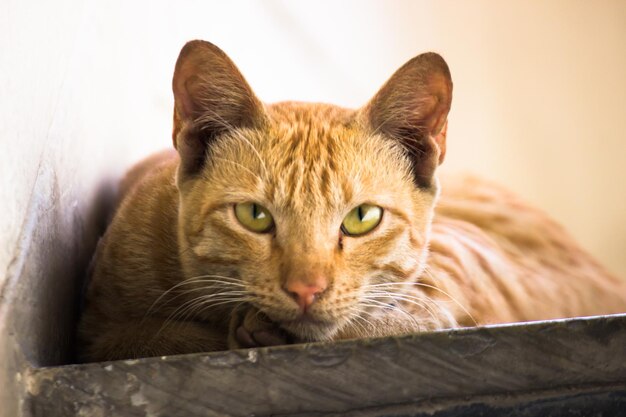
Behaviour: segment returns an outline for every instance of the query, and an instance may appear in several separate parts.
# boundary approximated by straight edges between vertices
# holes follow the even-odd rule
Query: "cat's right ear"
[[[245,128],[253,128],[261,125],[265,119],[263,104],[257,99],[252,90],[236,66],[224,52],[216,46],[206,41],[196,40],[187,43],[182,49],[177,60],[173,80],[173,89],[175,100],[173,138],[173,143],[181,158],[182,175],[192,175],[200,170],[205,162],[207,149],[211,142],[220,135],[236,129]]]

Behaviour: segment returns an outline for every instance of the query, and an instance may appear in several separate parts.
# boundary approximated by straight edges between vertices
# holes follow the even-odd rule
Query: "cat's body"
[[[626,311],[626,286],[606,272],[551,220],[495,185],[467,177],[444,182],[433,220],[433,211],[440,187],[434,171],[445,155],[446,117],[452,93],[446,65],[437,55],[423,55],[407,63],[362,110],[354,111],[327,105],[284,103],[264,107],[256,98],[229,59],[213,45],[198,41],[188,44],[181,53],[174,78],[176,102],[174,140],[178,153],[161,154],[134,170],[122,187],[127,193],[100,246],[79,332],[83,360],[99,360],[205,351],[297,341],[392,335],[448,327],[612,313]],[[361,233],[350,233],[346,220],[357,206],[364,225],[368,209],[379,216],[375,225]],[[253,207],[253,224],[241,218],[241,208]],[[257,231],[256,224],[269,216],[273,223]]]

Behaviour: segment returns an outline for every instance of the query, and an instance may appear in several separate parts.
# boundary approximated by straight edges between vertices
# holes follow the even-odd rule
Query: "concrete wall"
[[[615,272],[626,278],[626,189],[624,185],[626,145],[626,1],[473,1],[335,1],[298,2],[276,1],[206,2],[60,0],[53,2],[5,0],[0,4],[0,349],[16,351],[7,334],[7,316],[19,316],[41,340],[25,342],[28,360],[45,365],[64,361],[54,344],[71,345],[69,330],[50,328],[52,322],[70,323],[76,306],[64,310],[52,304],[61,287],[67,296],[75,296],[76,268],[84,267],[103,220],[97,199],[133,160],[170,144],[172,98],[170,90],[171,73],[178,51],[186,40],[202,37],[219,45],[234,59],[260,97],[268,102],[287,99],[326,101],[354,107],[364,103],[396,68],[421,51],[434,50],[446,56],[456,82],[445,170],[469,170],[504,182],[560,219],[582,243]],[[8,300],[35,304],[48,299],[47,316],[30,317],[26,311],[10,311]],[[36,262],[50,262],[50,271],[41,265]],[[45,340],[49,350],[36,348]],[[28,275],[21,286],[18,277]]]

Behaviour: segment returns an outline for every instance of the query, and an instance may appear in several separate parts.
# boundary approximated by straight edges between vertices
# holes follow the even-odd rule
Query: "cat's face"
[[[395,100],[407,100],[387,84],[368,106],[356,111],[326,105],[285,103],[265,106],[259,103],[227,57],[211,44],[201,43],[182,51],[173,83],[177,102],[174,139],[181,156],[178,184],[181,195],[179,233],[182,263],[188,278],[203,277],[196,282],[206,296],[206,305],[234,307],[239,302],[251,303],[286,330],[304,340],[328,340],[343,326],[361,316],[374,314],[385,308],[384,283],[413,281],[422,272],[437,187],[433,169],[442,159],[445,148],[441,135],[446,116],[436,113],[434,122],[424,113],[414,117],[419,126],[408,125],[412,115],[403,115]],[[416,97],[423,108],[430,95],[423,94]]]
[[[220,288],[241,295],[285,328],[301,338],[318,340],[329,337],[350,318],[373,308],[366,295],[375,284],[412,280],[421,272],[434,196],[434,189],[423,190],[415,186],[407,158],[397,144],[362,129],[350,121],[351,112],[328,106],[284,103],[268,108],[269,122],[265,129],[244,129],[218,139],[212,146],[201,176],[183,193],[182,208],[184,232],[193,254],[194,275],[213,274],[227,277]],[[289,284],[298,281],[316,285],[324,287],[307,307],[305,316],[296,296],[289,293]],[[369,216],[374,218],[362,231],[348,222],[352,235],[342,224],[354,209],[365,204],[381,208]],[[266,210],[256,230],[244,211],[238,215],[237,204],[243,210],[247,202],[257,204],[257,211]]]

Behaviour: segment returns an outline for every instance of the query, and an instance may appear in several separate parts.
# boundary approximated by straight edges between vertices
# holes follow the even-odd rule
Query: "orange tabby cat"
[[[104,360],[355,337],[393,335],[455,326],[555,318],[626,311],[626,285],[606,272],[555,223],[502,188],[474,178],[460,178],[444,183],[440,199],[436,169],[445,156],[447,116],[451,104],[452,84],[448,67],[440,55],[428,53],[417,56],[398,70],[366,106],[356,111],[323,104],[285,103],[266,105],[259,101],[231,60],[213,44],[194,40],[185,45],[177,62],[173,82],[175,101],[173,141],[177,152],[159,154],[135,168],[121,186],[126,194],[98,250],[79,330],[81,356],[85,360]]]

